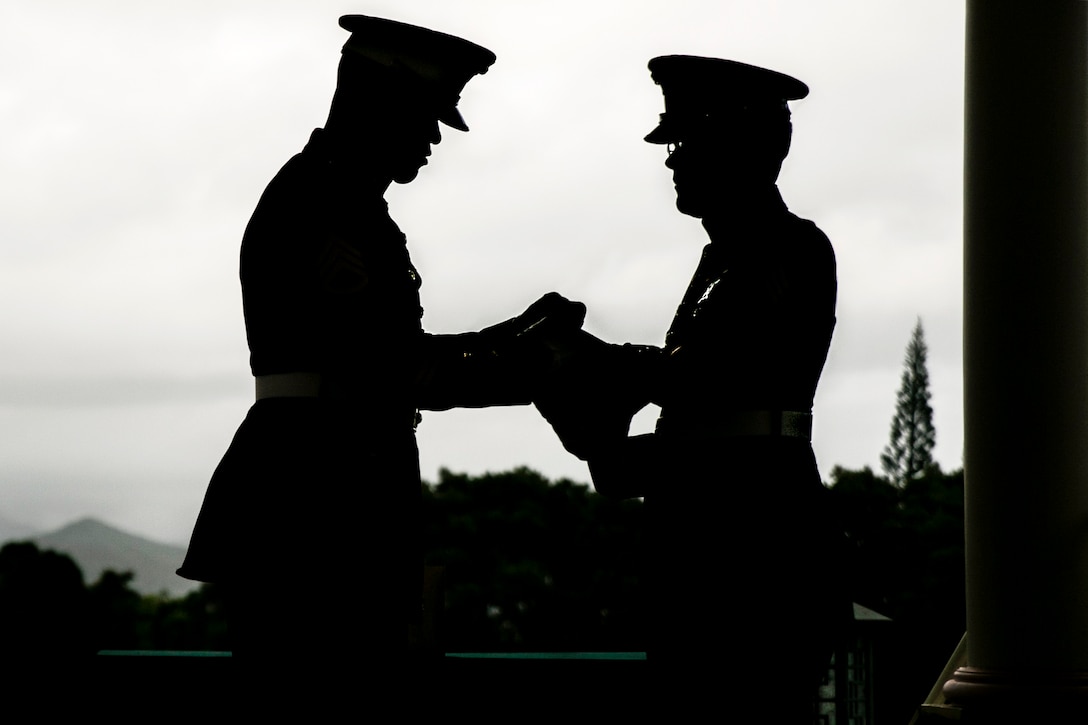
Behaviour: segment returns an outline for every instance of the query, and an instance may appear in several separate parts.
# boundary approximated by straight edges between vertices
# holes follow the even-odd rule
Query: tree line
[[[71,557],[64,553],[40,549],[33,541],[8,542],[0,550],[0,642],[6,656],[35,659],[87,655],[102,650],[229,650],[226,622],[226,602],[219,587],[206,585],[179,599],[168,595],[143,595],[131,588],[133,573],[105,570],[94,583],[86,583],[83,573]]]

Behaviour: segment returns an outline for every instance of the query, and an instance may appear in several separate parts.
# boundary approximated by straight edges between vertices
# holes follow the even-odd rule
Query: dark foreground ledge
[[[531,714],[557,717],[592,714],[635,717],[640,711],[646,689],[646,662],[644,653],[467,653],[448,654],[419,668],[417,681],[409,685],[417,704],[430,712],[447,713],[505,710],[513,716]],[[107,722],[145,722],[166,714],[174,723],[189,718],[205,718],[212,712],[226,710],[238,688],[236,665],[229,652],[125,651],[103,651],[90,658],[63,662],[12,661],[22,699],[42,715],[108,713]],[[356,657],[353,666],[360,667],[360,698],[365,697],[363,669]]]

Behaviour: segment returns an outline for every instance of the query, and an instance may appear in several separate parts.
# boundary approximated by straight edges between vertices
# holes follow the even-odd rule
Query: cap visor
[[[643,138],[646,142],[654,144],[667,144],[675,141],[674,136],[665,124],[661,124],[655,128]]]
[[[456,107],[453,107],[445,111],[438,116],[438,120],[444,124],[450,127],[467,133],[469,129],[463,118]]]

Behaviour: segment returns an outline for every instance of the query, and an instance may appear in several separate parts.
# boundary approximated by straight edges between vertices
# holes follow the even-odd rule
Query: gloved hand
[[[650,401],[661,359],[661,349],[648,346],[622,345],[609,344],[582,330],[560,341],[557,367],[534,397],[534,405],[551,425],[567,450],[583,460],[587,460],[621,443],[627,437],[632,417]]]
[[[533,303],[520,315],[482,330],[479,334],[498,340],[510,336],[524,338],[540,337],[563,330],[570,331],[580,329],[584,321],[587,307],[582,303],[569,300],[556,292],[549,292]]]
[[[416,376],[415,396],[417,408],[442,410],[454,407],[481,407],[493,405],[517,405],[530,403],[541,383],[557,365],[563,354],[564,340],[578,334],[586,312],[584,305],[552,292],[543,296],[517,316],[474,333],[455,335],[427,335],[421,350],[419,369]]]
[[[558,366],[580,339],[586,308],[583,303],[572,301],[555,292],[549,292],[533,303],[520,315],[480,331],[473,354],[483,354],[503,358],[529,378],[538,378]]]

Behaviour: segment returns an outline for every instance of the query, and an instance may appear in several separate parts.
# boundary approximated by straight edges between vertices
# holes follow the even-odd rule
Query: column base
[[[1088,672],[1068,671],[1000,671],[966,666],[958,668],[942,688],[946,702],[961,709],[963,723],[1088,723]]]

